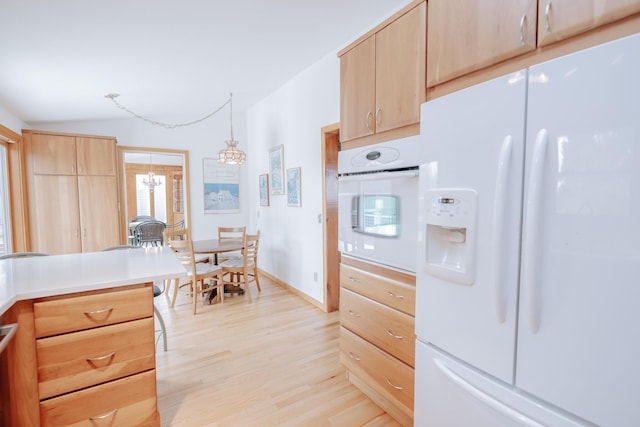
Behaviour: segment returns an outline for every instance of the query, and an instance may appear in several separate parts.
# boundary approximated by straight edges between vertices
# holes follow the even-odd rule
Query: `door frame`
[[[325,312],[332,312],[339,309],[339,294],[340,286],[339,277],[340,255],[338,248],[338,207],[337,170],[340,128],[339,123],[335,123],[321,128],[322,153],[321,157],[322,165],[322,190],[323,246],[324,308]]]

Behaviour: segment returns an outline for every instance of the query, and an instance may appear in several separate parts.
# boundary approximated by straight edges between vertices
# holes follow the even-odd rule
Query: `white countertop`
[[[102,289],[132,284],[150,282],[179,277],[186,277],[186,270],[168,247],[151,247],[142,249],[132,249],[76,254],[47,256],[17,259],[0,260],[0,316],[17,301],[28,299]]]

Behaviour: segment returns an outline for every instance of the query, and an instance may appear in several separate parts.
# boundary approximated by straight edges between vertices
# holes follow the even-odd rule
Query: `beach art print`
[[[297,207],[301,206],[301,167],[287,169],[287,205]]]
[[[283,149],[283,145],[279,145],[269,149],[269,163],[270,185],[270,194],[275,195],[284,194],[284,168]]]
[[[225,165],[218,163],[217,159],[207,158],[203,158],[203,165],[204,203],[204,213],[235,213],[240,212],[239,200],[240,198],[240,173],[239,165]]]

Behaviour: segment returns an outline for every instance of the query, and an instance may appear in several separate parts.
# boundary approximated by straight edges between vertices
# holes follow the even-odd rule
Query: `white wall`
[[[214,158],[218,151],[225,146],[225,141],[230,138],[229,119],[229,109],[225,109],[202,123],[177,129],[167,129],[133,118],[114,120],[71,122],[41,123],[30,125],[29,129],[96,135],[115,136],[120,146],[167,148],[189,151],[190,175],[192,235],[194,239],[216,238],[218,226],[244,225],[249,223],[249,190],[247,183],[247,166],[241,166],[240,198],[240,214],[204,214],[203,187],[203,158]],[[234,136],[239,142],[239,147],[246,151],[249,158],[251,154],[246,143],[246,122],[245,115],[234,112]],[[174,123],[187,122],[195,118],[186,118],[182,120],[174,118],[159,121]]]
[[[322,213],[322,190],[321,127],[339,122],[339,60],[333,52],[288,82],[282,87],[254,106],[247,112],[247,129],[249,148],[250,225],[262,231],[259,264],[260,268],[320,302],[324,302],[323,287],[323,244],[322,225],[317,217]],[[302,207],[288,207],[286,195],[270,195],[270,207],[259,206],[258,174],[268,173],[268,157],[269,149],[280,144],[284,145],[284,168],[301,167]],[[313,281],[316,272],[318,281]]]
[[[0,104],[0,124],[10,129],[17,134],[21,134],[21,130],[25,127],[25,123],[23,122],[8,111]]]

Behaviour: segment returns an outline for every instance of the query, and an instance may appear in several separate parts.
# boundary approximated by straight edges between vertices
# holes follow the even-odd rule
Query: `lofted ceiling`
[[[333,54],[410,1],[406,0],[61,0],[0,0],[0,107],[27,123],[108,119],[130,117],[127,113],[115,107],[104,95],[108,93],[119,93],[117,101],[135,112],[155,120],[170,118],[191,121],[205,116],[224,104],[232,91],[234,112],[246,110],[297,74],[329,54]]]

